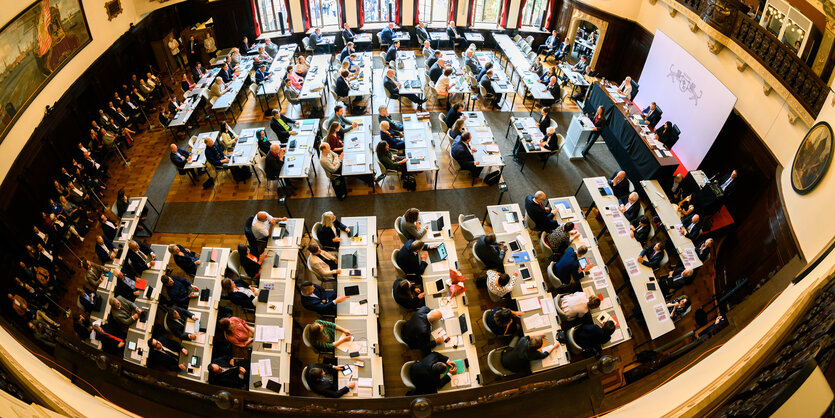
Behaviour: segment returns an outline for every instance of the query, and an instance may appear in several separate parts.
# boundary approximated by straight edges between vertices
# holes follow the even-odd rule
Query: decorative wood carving
[[[711,53],[715,55],[719,54],[724,47],[724,45],[716,40],[712,38],[708,38],[708,48]]]
[[[110,0],[105,2],[105,7],[107,14],[109,22],[110,21],[115,18],[122,13],[123,9],[122,10],[121,0]]]
[[[668,7],[668,12],[671,17],[675,17],[676,16],[678,12],[677,9],[676,9],[672,7]]]
[[[773,89],[770,85],[766,84],[764,84],[763,89],[763,93],[765,96],[769,96],[773,91]]]
[[[596,17],[577,9],[574,9],[569,27],[568,34],[572,34],[571,46],[569,50],[572,50],[574,41],[573,34],[577,34],[577,28],[581,20],[587,21],[597,26],[599,33],[598,40],[589,66],[595,69],[599,54],[600,49],[604,42],[608,26],[608,22],[600,18]]]
[[[688,19],[688,26],[692,33],[697,33],[699,29],[698,25],[695,21],[691,20]]]
[[[748,68],[748,64],[741,59],[740,58],[736,58],[736,67],[738,71],[743,72]]]
[[[799,118],[794,112],[790,111],[788,111],[787,114],[789,123],[793,125],[797,122]]]
[[[736,15],[742,8],[738,0],[708,0],[703,2],[703,9],[701,13],[702,20],[714,27],[722,34],[727,35],[732,31]]]

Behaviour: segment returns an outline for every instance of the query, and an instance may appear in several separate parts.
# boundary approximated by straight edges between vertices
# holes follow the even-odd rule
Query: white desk
[[[697,255],[695,249],[693,242],[688,238],[682,235],[678,229],[681,220],[674,206],[669,200],[659,183],[655,180],[642,180],[640,183],[659,217],[683,264],[688,269],[694,269],[699,267],[703,264]]]
[[[438,149],[431,128],[430,120],[419,120],[416,114],[403,114],[403,133],[405,145],[405,155],[407,159],[407,171],[412,173],[419,172],[426,172],[428,181],[430,172],[434,172],[434,188],[437,189],[437,182],[439,171]]]

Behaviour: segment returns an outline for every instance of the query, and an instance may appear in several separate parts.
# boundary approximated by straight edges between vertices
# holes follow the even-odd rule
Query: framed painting
[[[0,29],[0,142],[4,139],[10,128],[36,95],[61,68],[92,40],[88,24],[84,12],[81,0],[40,0],[25,9]]]
[[[799,194],[806,194],[812,191],[825,175],[831,162],[833,151],[833,131],[829,123],[823,121],[814,125],[807,133],[800,145],[793,161],[791,175],[792,188]]]

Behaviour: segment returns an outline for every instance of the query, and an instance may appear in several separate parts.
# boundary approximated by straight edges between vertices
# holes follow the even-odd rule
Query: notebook
[[[435,263],[441,261],[446,260],[448,255],[445,247],[444,243],[440,243],[440,244],[432,248],[428,249],[428,253],[431,263]]]

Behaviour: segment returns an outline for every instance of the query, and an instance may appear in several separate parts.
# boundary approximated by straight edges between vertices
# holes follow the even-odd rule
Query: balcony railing
[[[680,4],[698,15],[706,22],[734,41],[771,73],[795,98],[813,118],[817,117],[829,92],[828,84],[819,76],[787,46],[739,8],[739,3],[735,0],[675,0]]]

